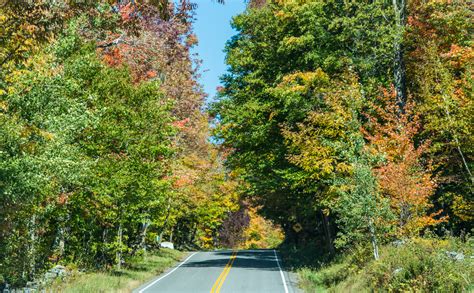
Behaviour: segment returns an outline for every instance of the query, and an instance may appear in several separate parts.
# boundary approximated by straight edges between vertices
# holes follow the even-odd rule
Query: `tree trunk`
[[[397,32],[394,41],[394,85],[396,93],[396,102],[399,108],[400,113],[403,113],[406,103],[407,98],[406,81],[406,76],[404,60],[403,55],[404,54],[403,41],[405,27],[406,21],[406,5],[405,0],[392,0],[395,17]]]
[[[118,238],[119,248],[116,253],[117,269],[117,270],[121,270],[122,256],[122,233],[123,235],[122,229],[122,225],[120,222],[117,233]]]
[[[30,278],[33,278],[35,273],[35,269],[36,249],[35,245],[36,239],[36,216],[37,215],[33,214],[30,220],[29,231],[30,242],[28,254],[29,262],[29,266],[28,270],[29,270],[28,274]]]
[[[192,233],[190,233],[189,242],[191,244],[195,243],[194,242],[197,231],[197,225],[198,224],[194,223]]]
[[[160,234],[159,244],[161,244],[163,237],[164,231],[167,225],[169,218],[171,210],[171,206],[169,198],[168,200],[168,204],[166,217],[163,223]]]
[[[321,213],[323,221],[323,227],[325,235],[325,238],[328,250],[331,256],[334,256],[335,254],[335,250],[332,237],[331,235],[329,219],[327,215],[321,210]]]
[[[60,260],[63,257],[65,249],[65,229],[64,227],[60,227],[59,230],[59,237],[58,252]]]
[[[158,243],[160,246],[163,241],[162,238],[163,240],[163,235],[164,233],[162,228],[162,232],[161,230],[159,238],[159,243]]]
[[[149,225],[149,223],[150,222],[147,221],[143,222],[142,227],[141,240],[139,246],[145,253],[146,251],[146,237],[147,229]]]
[[[375,260],[377,260],[379,259],[379,255],[377,239],[375,231],[375,228],[372,220],[369,220],[369,230],[371,238],[371,243],[373,247],[373,253]]]

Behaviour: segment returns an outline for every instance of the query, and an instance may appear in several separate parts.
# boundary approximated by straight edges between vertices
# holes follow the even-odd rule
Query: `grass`
[[[452,237],[444,238],[428,237],[407,240],[403,245],[397,245],[388,244],[380,247],[380,259],[376,261],[371,258],[370,249],[356,248],[330,261],[317,257],[310,257],[315,254],[302,253],[298,254],[286,251],[287,257],[294,258],[289,262],[295,264],[291,269],[297,272],[300,280],[300,287],[306,292],[474,292],[474,242],[472,238],[466,242]],[[463,259],[455,259],[451,254],[455,252],[463,255]]]
[[[54,284],[46,291],[74,293],[83,293],[130,292],[155,276],[160,274],[167,269],[183,258],[186,253],[175,250],[163,249],[158,250],[160,251],[148,253],[145,257],[136,257],[129,260],[124,268],[119,271],[115,270],[103,272],[90,272],[84,273],[76,272],[64,282]]]

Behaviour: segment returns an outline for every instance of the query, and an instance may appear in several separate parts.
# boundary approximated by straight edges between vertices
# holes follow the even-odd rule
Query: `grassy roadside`
[[[53,284],[48,290],[55,292],[80,293],[130,292],[155,276],[161,273],[168,268],[184,257],[187,253],[176,250],[162,249],[158,251],[148,253],[146,257],[136,257],[128,260],[127,265],[120,271],[115,270],[104,272],[89,272],[85,273],[75,272],[67,281]]]
[[[380,247],[380,259],[376,261],[371,257],[370,249],[356,248],[330,261],[310,250],[286,250],[285,258],[289,260],[290,268],[298,274],[300,287],[306,292],[372,292],[376,291],[411,292],[474,292],[474,239],[470,239],[466,242],[451,237],[442,239],[438,238],[417,238],[411,239],[400,245],[388,244]]]

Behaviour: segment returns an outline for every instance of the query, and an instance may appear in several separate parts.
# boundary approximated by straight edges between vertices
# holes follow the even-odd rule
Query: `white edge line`
[[[181,266],[187,262],[191,257],[198,253],[199,252],[195,252],[188,257],[182,262],[172,270],[163,276],[155,280],[149,284],[144,288],[138,291],[138,293],[142,293],[147,289],[162,279],[166,277],[172,273],[176,270]]]
[[[272,251],[274,251],[275,257],[280,273],[280,275],[282,279],[284,287],[285,293],[288,293],[288,289],[284,275],[284,274],[280,265],[280,263],[275,249]]]

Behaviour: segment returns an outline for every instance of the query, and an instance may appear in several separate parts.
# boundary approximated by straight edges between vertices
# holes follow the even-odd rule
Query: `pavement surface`
[[[239,293],[251,292],[260,293],[296,293],[301,291],[296,288],[293,276],[283,270],[277,251],[273,250],[218,250],[220,251],[198,252],[192,253],[183,262],[135,290],[135,293],[167,292],[171,293],[186,292],[199,293],[204,292],[209,293],[228,293],[232,292]]]

